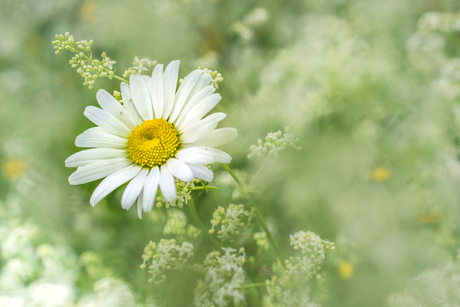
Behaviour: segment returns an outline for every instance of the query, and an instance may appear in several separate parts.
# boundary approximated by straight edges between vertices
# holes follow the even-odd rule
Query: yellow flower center
[[[153,120],[147,120],[133,130],[128,139],[128,144],[127,148],[128,154],[131,160],[138,165],[144,167],[144,166],[151,167],[164,164],[168,159],[174,156],[177,151],[180,144],[178,132],[173,126],[172,124],[162,119],[155,119]]]

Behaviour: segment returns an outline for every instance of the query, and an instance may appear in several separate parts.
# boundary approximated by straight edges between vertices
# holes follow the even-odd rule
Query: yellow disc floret
[[[173,157],[179,148],[180,142],[178,132],[173,126],[172,124],[162,119],[146,120],[139,126],[134,129],[128,139],[127,151],[131,160],[138,165],[144,167],[144,166],[151,167],[164,164],[169,158]]]

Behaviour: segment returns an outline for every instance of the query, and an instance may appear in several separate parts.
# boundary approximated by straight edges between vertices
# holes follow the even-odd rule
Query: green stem
[[[211,186],[198,186],[200,187],[196,187],[192,189],[189,190],[205,190],[209,189],[214,190],[219,190],[222,188]]]
[[[244,193],[247,194],[247,191],[245,186],[242,182],[229,166],[226,164],[223,163],[221,164],[223,167],[233,178],[243,190]]]
[[[206,237],[216,245],[216,246],[221,247],[222,247],[222,244],[217,240],[210,234],[209,235],[209,230],[203,223],[200,219],[197,213],[194,203],[193,199],[190,199],[188,202],[188,206],[190,209],[192,216],[196,223],[202,230]]]
[[[237,287],[237,289],[245,289],[257,287],[265,287],[266,285],[266,283],[264,282],[259,282],[261,283],[257,283],[247,284]]]
[[[256,178],[259,174],[261,170],[262,170],[268,159],[268,157],[266,157],[263,162],[262,164],[252,179],[248,186],[248,190],[250,189]]]
[[[251,196],[248,193],[248,197],[250,201],[251,206],[253,207],[259,222],[264,230],[267,236],[267,237],[276,253],[279,261],[283,264],[282,258],[276,243],[269,229],[255,203]]]
[[[224,168],[234,179],[242,189],[243,191],[247,196],[252,207],[253,207],[259,222],[264,230],[277,256],[278,260],[282,263],[282,258],[276,243],[268,227],[263,218],[254,201],[248,192],[247,188],[233,171],[227,164],[221,164]]]
[[[129,84],[129,81],[116,75],[113,75],[113,78],[117,79],[123,82],[125,82]]]

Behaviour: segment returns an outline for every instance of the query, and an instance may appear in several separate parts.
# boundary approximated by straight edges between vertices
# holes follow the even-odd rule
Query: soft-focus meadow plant
[[[460,304],[460,223],[460,165],[459,161],[460,101],[460,2],[452,0],[390,1],[365,0],[303,1],[156,0],[123,2],[82,0],[16,1],[8,0],[0,2],[0,168],[0,306],[320,306],[456,306]],[[221,161],[204,160],[200,173],[173,175],[164,194],[162,188],[147,202],[140,198],[137,210],[121,210],[137,204],[131,195],[135,184],[125,183],[102,197],[93,209],[88,204],[100,181],[71,187],[66,179],[71,173],[63,161],[79,151],[73,146],[76,136],[95,126],[81,115],[86,107],[100,104],[100,92],[120,112],[130,107],[126,84],[132,88],[139,76],[150,76],[177,59],[181,59],[177,87],[186,84],[189,71],[203,78],[209,91],[223,98],[211,113],[227,114],[218,126],[237,128],[238,138],[219,147]],[[138,117],[130,131],[141,124]],[[75,157],[66,163],[76,166]]]

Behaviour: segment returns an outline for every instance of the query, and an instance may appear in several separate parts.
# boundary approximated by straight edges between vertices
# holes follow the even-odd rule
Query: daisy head
[[[98,102],[102,109],[89,105],[83,114],[97,126],[86,130],[76,138],[75,146],[91,148],[74,154],[65,161],[67,167],[79,167],[68,179],[71,185],[82,184],[104,178],[92,194],[90,203],[94,206],[110,193],[123,184],[129,182],[122,195],[121,204],[124,209],[129,209],[137,199],[139,218],[142,212],[151,210],[159,188],[166,201],[176,200],[176,191],[175,178],[187,183],[195,178],[210,182],[213,178],[213,173],[204,165],[216,162],[229,163],[232,159],[227,153],[215,148],[236,138],[237,133],[235,128],[216,129],[218,123],[227,116],[223,113],[216,113],[206,116],[217,104],[221,100],[221,96],[215,92],[211,75],[201,70],[195,70],[186,77],[176,91],[180,61],[173,61],[163,70],[163,64],[156,65],[151,76],[134,75],[130,76],[130,84],[121,83],[121,92],[123,105],[105,90],[99,90],[96,96]]]

